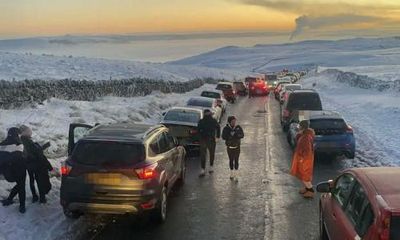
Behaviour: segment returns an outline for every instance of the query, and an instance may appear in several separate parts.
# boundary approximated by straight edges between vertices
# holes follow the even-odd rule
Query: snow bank
[[[183,66],[166,64],[119,60],[111,60],[96,58],[78,57],[66,56],[42,55],[2,52],[0,50],[0,80],[14,80],[18,81],[28,79],[37,79],[48,80],[61,79],[84,80],[95,80],[124,79],[141,78],[171,81],[186,81],[201,78],[206,78],[225,79],[229,80],[242,77],[241,73],[237,71],[191,66]]]
[[[125,98],[115,97],[105,97],[94,102],[80,101],[68,101],[53,98],[33,108],[6,110],[0,110],[0,138],[3,139],[7,128],[21,124],[25,124],[33,128],[33,139],[40,142],[50,141],[52,145],[46,154],[53,157],[50,161],[59,170],[60,163],[65,157],[58,158],[54,156],[66,156],[68,125],[75,122],[93,124],[98,122],[103,124],[119,122],[142,122],[154,124],[159,122],[162,111],[170,107],[184,105],[191,96],[199,95],[202,91],[216,86],[206,85],[185,94],[168,94],[156,92],[144,97]],[[85,229],[96,221],[90,217],[84,217],[76,221],[69,220],[64,217],[59,202],[60,179],[52,178],[53,188],[48,197],[48,203],[44,205],[31,204],[31,195],[27,185],[27,211],[25,215],[18,214],[18,203],[6,208],[0,205],[0,240],[7,239],[43,240],[48,239],[76,239]],[[0,180],[0,197],[6,197],[13,185],[4,181]]]
[[[400,166],[400,139],[398,134],[400,131],[400,126],[398,122],[400,118],[399,91],[398,85],[392,85],[388,82],[376,80],[365,76],[361,76],[354,73],[347,73],[336,70],[325,70],[319,73],[307,75],[302,81],[306,88],[312,88],[315,83],[315,89],[320,93],[323,103],[324,108],[330,110],[335,110],[343,114],[346,119],[354,128],[357,145],[356,150],[356,159],[352,160],[347,160],[348,167],[361,166]]]

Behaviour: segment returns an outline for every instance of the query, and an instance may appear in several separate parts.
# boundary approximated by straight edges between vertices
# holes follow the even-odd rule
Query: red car
[[[328,239],[333,240],[396,240],[400,239],[400,167],[381,167],[377,168],[355,168],[344,171],[336,180],[320,183],[317,187],[317,191],[323,193],[320,200],[320,238],[324,240]]]

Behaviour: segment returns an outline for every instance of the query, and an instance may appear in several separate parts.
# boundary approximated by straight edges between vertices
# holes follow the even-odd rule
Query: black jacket
[[[15,182],[19,180],[19,179],[23,179],[26,175],[26,163],[23,157],[23,145],[17,142],[13,142],[6,139],[6,140],[0,143],[0,174],[3,174],[6,180],[10,182]]]
[[[215,137],[219,138],[220,136],[220,126],[217,121],[217,120],[212,117],[212,116],[206,116],[198,122],[198,129],[200,136],[201,139],[206,140],[211,140],[215,139]]]
[[[45,170],[49,171],[53,170],[53,168],[43,152],[43,148],[37,143],[33,142],[31,138],[25,137],[21,137],[21,140],[24,146],[24,156],[27,162],[27,166],[28,170],[34,170],[32,171],[41,170]]]
[[[243,130],[240,125],[236,125],[233,129],[228,123],[224,128],[222,134],[222,139],[225,140],[226,145],[229,147],[240,147],[242,137],[243,138],[244,138],[244,134]]]

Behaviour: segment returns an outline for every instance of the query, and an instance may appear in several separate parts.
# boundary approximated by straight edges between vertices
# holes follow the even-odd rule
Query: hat
[[[16,127],[13,127],[9,129],[7,135],[7,137],[12,138],[18,138],[20,133],[21,133],[20,129]]]
[[[231,121],[236,119],[236,117],[234,116],[229,116],[227,120],[229,124],[230,122],[231,124]]]
[[[304,120],[299,123],[300,127],[304,129],[308,129],[310,125],[310,122],[308,120]]]
[[[211,110],[207,109],[206,109],[203,111],[204,115],[208,115],[208,114],[212,113]]]

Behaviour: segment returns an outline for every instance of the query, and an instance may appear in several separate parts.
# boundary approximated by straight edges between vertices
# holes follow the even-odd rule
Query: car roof
[[[201,94],[205,92],[214,93],[220,94],[221,96],[222,92],[219,90],[205,90],[201,92]]]
[[[335,111],[326,110],[318,111],[300,110],[299,113],[299,119],[304,120],[324,119],[343,119],[342,115],[339,113]]]
[[[193,111],[197,112],[202,113],[202,110],[198,108],[190,107],[171,107],[171,108],[167,110],[167,112],[173,110],[189,111]]]
[[[301,87],[303,85],[299,84],[294,84],[290,83],[292,84],[285,84],[285,87],[290,86],[297,86]]]
[[[198,97],[191,97],[188,101],[188,102],[191,101],[198,101],[211,102],[215,101],[215,99],[206,97],[202,97],[200,96]]]
[[[400,211],[400,184],[398,184],[400,181],[400,167],[372,167],[368,168],[356,168],[349,170],[357,174],[359,177],[376,190],[376,194],[381,196],[385,201],[390,209],[396,211]]]
[[[164,127],[163,125],[159,125],[153,126],[155,125],[141,124],[112,124],[108,125],[100,125],[94,128],[83,138],[80,140],[108,140],[126,142],[142,142],[144,138],[147,134],[153,130],[160,129]]]

